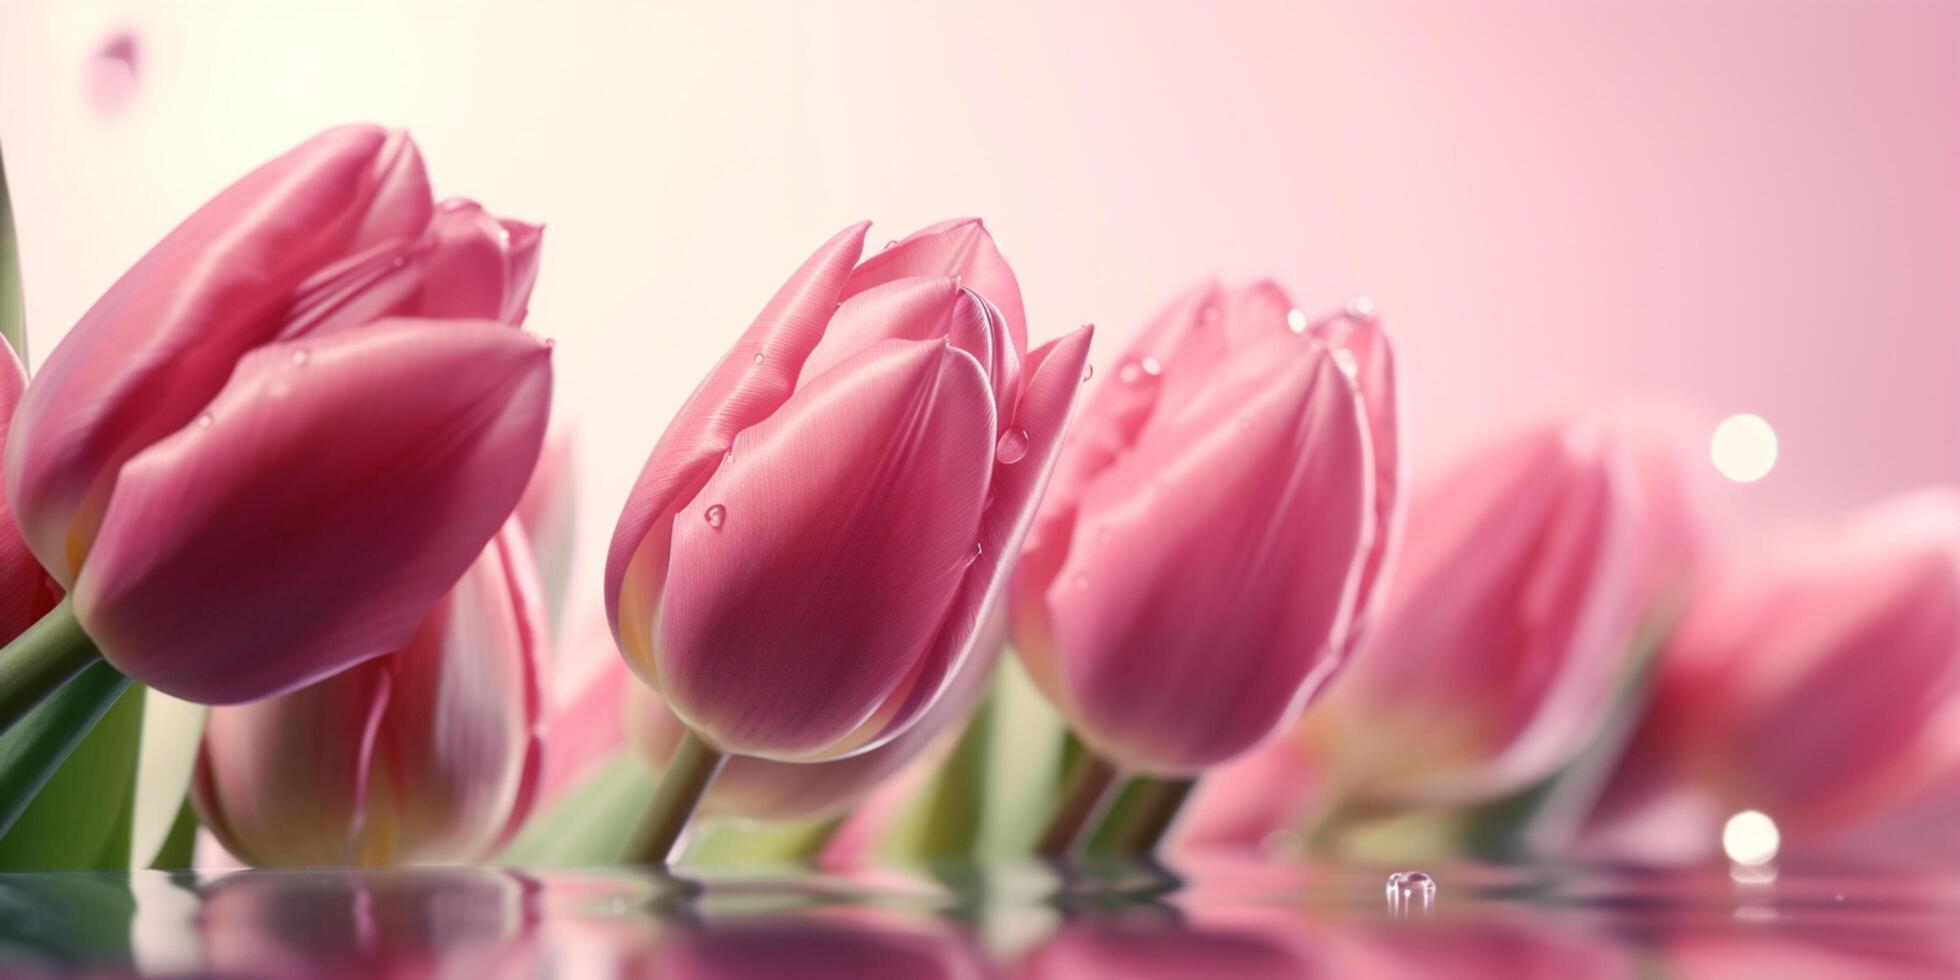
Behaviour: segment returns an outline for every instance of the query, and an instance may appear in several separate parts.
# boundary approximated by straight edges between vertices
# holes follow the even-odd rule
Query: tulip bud
[[[406,135],[366,126],[330,130],[244,177],[198,210],[126,273],[63,339],[26,393],[7,450],[7,495],[31,550],[75,596],[78,620],[114,666],[142,682],[190,700],[222,703],[278,694],[401,645],[427,609],[461,574],[514,507],[538,452],[549,401],[549,357],[518,331],[537,263],[538,228],[490,216],[470,201],[432,202],[418,151]]]
[[[1547,776],[1576,755],[1602,720],[1633,656],[1637,630],[1682,562],[1661,558],[1692,547],[1659,534],[1661,516],[1672,529],[1683,507],[1649,494],[1669,486],[1664,474],[1642,473],[1664,457],[1634,453],[1627,438],[1602,425],[1582,422],[1533,428],[1474,455],[1417,490],[1393,594],[1352,669],[1302,723],[1311,751],[1339,791],[1383,802],[1467,803],[1493,798]]]
[[[1902,805],[1952,770],[1954,723],[1960,716],[1960,494],[1942,488],[1892,500],[1833,527],[1798,529],[1722,562],[1710,575],[1662,652],[1659,680],[1640,739],[1629,749],[1629,757],[1660,756],[1719,801],[1723,813],[1754,809],[1770,815],[1787,836],[1835,830]]]
[[[230,852],[256,865],[376,865],[468,862],[483,859],[515,830],[533,803],[540,768],[544,621],[534,563],[515,523],[506,526],[398,649],[299,690],[252,704],[217,707],[210,712],[194,779],[194,798],[202,819]]]
[[[1393,372],[1387,346],[1372,320],[1344,317],[1311,325],[1276,286],[1262,284],[1233,291],[1207,285],[1177,300],[1141,337],[1093,397],[1040,511],[1012,587],[1013,636],[1030,672],[1091,748],[1123,769],[1163,776],[1190,775],[1245,751],[1288,720],[1340,667],[1360,610],[1375,601],[1396,508]]]
[[[1088,327],[1028,354],[1011,272],[977,220],[927,228],[858,265],[865,225],[839,233],[802,266],[689,400],[653,450],[617,525],[607,568],[607,603],[622,654],[683,722],[717,751],[789,761],[812,761],[865,751],[894,738],[927,711],[965,667],[1054,460],[1081,379],[1090,333]]]

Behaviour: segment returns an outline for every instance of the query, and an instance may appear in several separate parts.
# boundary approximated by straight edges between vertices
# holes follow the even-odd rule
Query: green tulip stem
[[[716,750],[690,729],[684,733],[663,774],[654,796],[629,841],[626,854],[629,859],[648,864],[670,865],[677,856],[677,845],[692,816],[727,759],[726,754]]]
[[[75,617],[71,599],[65,597],[47,614],[0,650],[0,732],[10,729],[39,704],[100,659],[100,654]]]
[[[1114,799],[1118,773],[1114,765],[1090,751],[1084,751],[1071,773],[1060,804],[1035,848],[1037,855],[1052,858],[1062,857],[1071,851]]]
[[[1141,858],[1151,857],[1172,826],[1196,784],[1196,779],[1180,779],[1172,780],[1151,778],[1144,781],[1141,794],[1123,824],[1116,829],[1111,843],[1115,852],[1127,856]]]

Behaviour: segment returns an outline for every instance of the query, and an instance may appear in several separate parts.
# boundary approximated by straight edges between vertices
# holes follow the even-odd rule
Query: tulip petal
[[[192,791],[201,819],[229,852],[255,865],[348,865],[358,863],[375,743],[394,679],[382,663],[369,662],[282,697],[209,711],[202,747],[194,773]],[[275,850],[256,849],[252,842],[275,842]]]
[[[1008,426],[1026,433],[1028,455],[1014,463],[996,463],[992,480],[992,500],[982,515],[977,559],[968,567],[960,591],[928,653],[903,685],[904,698],[893,698],[861,728],[858,743],[872,746],[900,731],[941,697],[942,690],[971,668],[965,662],[995,612],[1048,481],[1062,453],[1065,434],[1080,392],[1095,328],[1085,326],[1036,350],[1029,357],[1029,386]]]
[[[575,477],[571,434],[568,428],[555,424],[548,432],[539,460],[514,514],[523,529],[539,570],[551,623],[555,625],[561,622],[570,581],[575,540]]]
[[[1010,405],[1017,401],[1021,370],[1020,355],[1006,334],[1002,316],[982,296],[946,277],[913,277],[875,286],[840,303],[820,343],[804,363],[799,385],[883,340],[920,340],[945,339],[971,354],[985,368],[995,390],[997,405]]]
[[[839,298],[847,299],[873,287],[899,279],[922,276],[953,277],[1002,309],[1013,351],[1027,350],[1027,330],[1023,301],[1016,277],[979,218],[963,218],[944,221],[920,230],[869,257],[852,272]]]
[[[1375,536],[1361,573],[1354,616],[1345,642],[1349,653],[1357,647],[1389,591],[1382,585],[1388,578],[1393,557],[1398,549],[1408,502],[1400,483],[1403,470],[1401,424],[1398,411],[1397,373],[1392,345],[1376,319],[1350,316],[1343,313],[1315,324],[1312,334],[1333,349],[1346,370],[1350,365],[1366,410],[1374,472]]]
[[[807,383],[773,415],[735,437],[731,457],[673,519],[672,566],[688,573],[668,578],[660,614],[655,677],[677,715],[719,747],[742,754],[789,759],[821,757],[871,715],[918,662],[971,563],[994,456],[995,408],[984,371],[968,353],[943,342],[882,342]]]
[[[653,623],[666,578],[673,515],[707,480],[739,432],[768,417],[790,397],[804,361],[819,342],[862,247],[868,223],[859,223],[838,233],[808,259],[776,294],[732,349],[690,397],[655,446],[634,485],[614,531],[606,564],[605,591],[607,614],[622,652],[642,676],[652,681]]]
[[[1094,482],[1084,497],[1075,538],[1088,543],[1072,552],[1047,591],[1065,710],[1087,742],[1118,764],[1155,775],[1184,775],[1229,758],[1263,739],[1317,688],[1339,661],[1328,642],[1344,625],[1370,528],[1369,461],[1362,413],[1354,387],[1319,345],[1285,334],[1235,353],[1217,381]]]
[[[544,617],[535,570],[519,529],[509,523],[399,650],[383,661],[394,675],[394,691],[383,721],[377,751],[389,764],[375,775],[389,780],[395,841],[368,841],[367,855],[384,863],[475,860],[488,853],[528,812],[535,785],[543,711]]]
[[[236,375],[198,423],[156,443],[125,465],[104,518],[100,538],[75,590],[77,617],[108,659],[131,677],[187,700],[223,704],[278,694],[402,645],[435,601],[455,583],[514,508],[535,463],[546,424],[551,385],[549,350],[533,337],[484,321],[385,321],[364,330],[258,349],[240,362]]]
[[[50,356],[21,404],[18,432],[8,445],[7,492],[30,545],[46,567],[63,583],[74,582],[122,463],[145,447],[189,423],[223,387],[240,355],[269,341],[292,290],[330,258],[413,234],[427,221],[432,207],[418,156],[404,138],[374,127],[347,127],[322,134],[244,177],[206,204],[151,250],[92,307]]]

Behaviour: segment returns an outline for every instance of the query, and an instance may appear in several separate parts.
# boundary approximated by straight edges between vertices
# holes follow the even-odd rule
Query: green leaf
[[[177,814],[150,865],[153,869],[171,871],[189,869],[193,860],[197,830],[199,822],[196,810],[187,798],[181,803]]]
[[[810,820],[764,824],[717,822],[696,830],[697,839],[686,848],[685,863],[697,866],[746,866],[800,864],[810,861],[821,851],[841,822],[837,817]]]
[[[20,756],[0,748],[0,760],[10,781],[17,762],[27,778],[44,766],[53,771],[0,839],[0,870],[123,869],[130,867],[129,840],[145,690],[99,662],[32,712],[0,741],[11,741],[18,735],[43,737]],[[53,751],[76,733],[81,733],[62,762]],[[107,701],[109,706],[97,718],[89,717],[95,707]]]
[[[0,161],[0,337],[10,344],[24,365],[27,358],[23,293],[16,233],[12,215],[4,165],[4,161]]]
[[[89,667],[0,736],[0,845],[7,840],[13,824],[129,686],[129,680],[104,662]]]
[[[652,800],[654,785],[646,766],[633,751],[622,751],[600,764],[544,811],[535,814],[495,860],[501,864],[548,867],[608,865],[619,863],[634,827]]]

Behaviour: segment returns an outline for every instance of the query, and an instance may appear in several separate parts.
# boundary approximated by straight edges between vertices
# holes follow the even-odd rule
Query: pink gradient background
[[[1093,320],[1104,363],[1147,315],[1201,274],[1277,275],[1312,307],[1372,294],[1402,341],[1412,439],[1419,468],[1495,427],[1548,409],[1674,392],[1695,404],[1700,438],[1720,415],[1753,410],[1778,427],[1782,459],[1761,484],[1721,486],[1720,504],[1744,525],[1839,508],[1901,487],[1960,474],[1960,5],[1926,2],[1387,3],[759,4],[570,4],[349,0],[332,4],[14,0],[0,14],[0,135],[16,197],[36,359],[116,275],[177,220],[233,176],[325,125],[364,118],[413,128],[441,193],[466,193],[549,228],[531,327],[557,338],[562,410],[580,425],[582,588],[593,589],[600,547],[645,452],[687,392],[801,258],[844,223],[869,216],[877,243],[949,214],[983,214],[1019,271],[1036,340]],[[126,27],[138,38],[140,81],[120,99],[91,99],[90,55]]]

